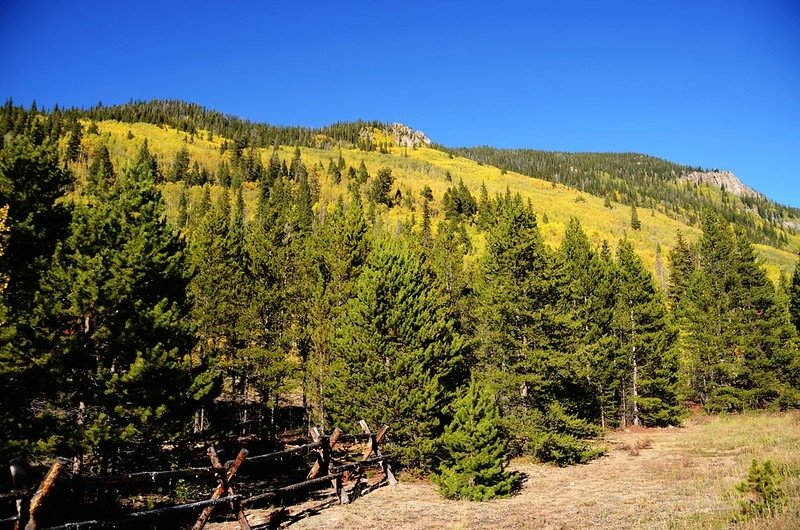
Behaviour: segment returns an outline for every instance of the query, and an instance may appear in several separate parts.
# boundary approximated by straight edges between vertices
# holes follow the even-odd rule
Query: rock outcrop
[[[682,178],[697,183],[704,183],[713,185],[738,196],[744,196],[763,197],[763,195],[749,187],[739,180],[733,172],[725,171],[710,171],[704,172],[694,171],[683,176]]]

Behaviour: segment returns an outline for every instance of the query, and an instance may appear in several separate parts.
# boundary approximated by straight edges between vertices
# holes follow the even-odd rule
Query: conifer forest
[[[276,446],[287,431],[391,423],[387,448],[400,472],[431,477],[444,497],[483,500],[511,495],[516,483],[508,461],[519,456],[558,466],[587,463],[603,455],[602,433],[626,427],[679,427],[694,409],[716,414],[800,408],[800,271],[797,267],[797,211],[760,196],[744,196],[680,179],[694,168],[635,154],[576,154],[436,146],[379,122],[347,122],[316,129],[258,124],[174,100],[77,109],[21,107],[9,100],[0,112],[0,460],[67,458],[73,471],[100,475],[191,464],[192,448],[248,436]],[[536,196],[566,193],[565,208],[543,211]],[[620,229],[602,229],[606,215],[624,220]],[[507,183],[512,182],[531,182],[529,194]]]

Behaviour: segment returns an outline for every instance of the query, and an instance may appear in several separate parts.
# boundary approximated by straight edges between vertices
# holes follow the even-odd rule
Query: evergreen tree
[[[365,184],[369,180],[370,176],[368,172],[363,159],[362,159],[359,165],[358,169],[356,173],[356,182],[361,185]]]
[[[464,184],[460,179],[457,187],[448,188],[443,197],[443,206],[446,219],[456,219],[461,217],[470,218],[476,213],[478,208],[477,203],[472,195]]]
[[[491,210],[491,204],[485,183],[482,183],[477,208],[477,223],[479,228],[483,230],[488,230],[491,224],[491,219],[492,215]]]
[[[304,331],[298,322],[308,288],[304,284],[305,266],[303,259],[307,240],[298,223],[297,210],[291,182],[281,175],[267,191],[266,185],[262,184],[256,218],[247,232],[246,241],[248,272],[253,281],[246,314],[247,344],[247,365],[260,371],[250,378],[258,390],[263,401],[275,406],[279,394],[293,375],[296,368],[289,358],[288,353],[305,357],[306,352],[296,351],[299,344],[297,333]]]
[[[156,156],[150,153],[147,137],[145,139],[136,158],[136,162],[145,166],[148,167],[154,180],[158,183],[163,182],[163,176],[161,173]]]
[[[616,284],[617,299],[614,317],[614,331],[619,340],[619,355],[622,361],[624,384],[621,412],[624,424],[662,426],[679,422],[682,414],[678,399],[678,359],[675,350],[675,332],[670,322],[665,306],[652,277],[634,251],[630,241],[621,241],[618,250],[618,280]]]
[[[369,228],[363,215],[362,208],[358,195],[354,195],[346,206],[340,199],[327,213],[326,218],[316,226],[312,240],[311,273],[313,285],[307,301],[308,311],[312,325],[310,331],[311,355],[307,364],[308,384],[307,394],[310,398],[313,418],[316,424],[324,423],[326,419],[325,397],[328,381],[328,368],[332,359],[331,344],[336,324],[345,309],[347,301],[353,297],[355,285],[369,250]]]
[[[454,416],[441,438],[441,443],[445,451],[445,456],[434,479],[445,498],[460,498],[481,501],[509,495],[513,484],[514,476],[505,471],[508,455],[506,444],[500,429],[500,413],[489,392],[488,387],[480,385],[473,378],[465,394],[454,405]]]
[[[632,205],[630,215],[630,225],[633,230],[639,230],[641,227],[641,223],[638,217],[637,209],[636,209],[635,205]]]
[[[559,252],[560,266],[564,273],[562,300],[565,314],[570,315],[571,329],[567,341],[567,348],[575,353],[576,364],[588,387],[583,391],[584,401],[582,408],[593,413],[588,416],[599,420],[603,427],[613,423],[618,406],[618,396],[620,385],[617,366],[616,345],[612,323],[615,300],[617,269],[610,256],[594,251],[579,221],[573,218],[568,224]]]
[[[192,378],[184,356],[189,352],[190,338],[185,327],[186,297],[182,245],[166,224],[163,203],[146,166],[132,165],[107,189],[96,190],[74,209],[70,237],[57,249],[40,295],[42,327],[48,331],[48,346],[39,360],[59,385],[52,386],[47,392],[48,412],[41,418],[43,434],[56,441],[59,454],[70,453],[79,457],[90,455],[105,472],[145,458],[168,440],[177,440],[185,431]]]
[[[177,152],[168,176],[168,181],[172,182],[185,181],[188,177],[191,163],[189,153],[186,147],[184,146]]]
[[[175,224],[177,229],[180,231],[187,227],[189,215],[188,210],[189,206],[187,190],[186,187],[182,187],[179,195],[176,218]]]
[[[791,321],[794,325],[799,335],[800,333],[800,262],[796,266],[793,274],[791,284],[789,288],[789,312]]]
[[[518,195],[513,198],[508,190],[505,196],[497,198],[493,207],[498,217],[487,237],[487,248],[481,266],[478,314],[479,364],[484,377],[496,387],[505,430],[513,435],[513,452],[529,452],[542,460],[564,464],[587,461],[598,453],[581,439],[597,434],[597,429],[577,415],[584,391],[573,392],[583,386],[574,358],[566,354],[566,341],[569,331],[568,317],[559,308],[561,284],[553,257],[544,245],[530,204],[525,205]],[[577,403],[572,397],[578,394]]]
[[[333,345],[334,360],[331,364],[331,383],[327,388],[328,412],[332,424],[347,425],[355,418],[364,418],[368,423],[377,424],[390,421],[399,427],[393,430],[393,439],[398,445],[396,453],[403,464],[429,470],[433,460],[437,437],[442,433],[462,362],[463,339],[455,332],[433,278],[423,265],[421,258],[398,241],[379,241],[369,254],[356,286],[355,297],[350,300],[346,311],[339,320]]]
[[[279,156],[278,146],[275,145],[268,164],[266,176],[266,184],[268,189],[281,175],[281,162]]]
[[[67,159],[72,162],[78,161],[81,151],[81,141],[83,136],[81,124],[76,120],[70,125],[70,134],[67,146]]]
[[[671,307],[676,314],[680,314],[681,309],[681,301],[688,287],[688,283],[695,269],[695,260],[693,252],[679,231],[677,235],[675,246],[670,252],[670,268],[668,298]]]
[[[431,227],[431,215],[429,203],[427,198],[423,198],[423,207],[422,205],[423,212],[421,232],[422,246],[427,249],[431,247],[432,241],[433,239]]]
[[[108,149],[105,145],[101,145],[93,154],[89,168],[88,175],[88,187],[90,191],[97,191],[101,192],[110,186],[115,176],[114,170]]]
[[[219,385],[223,378],[231,377],[231,389],[235,394],[247,395],[249,364],[243,361],[241,351],[246,348],[247,331],[246,314],[250,305],[250,284],[245,265],[243,203],[239,192],[237,196],[237,206],[232,217],[229,196],[226,189],[218,196],[214,205],[206,214],[193,234],[190,259],[194,275],[189,287],[193,302],[191,313],[193,327],[199,342],[203,366],[209,370],[206,383],[212,389],[212,383]]]
[[[192,205],[191,214],[189,218],[190,224],[192,231],[198,226],[212,206],[211,201],[210,186],[204,185],[201,191],[200,197],[196,204]]]
[[[33,450],[34,443],[43,439],[38,423],[31,421],[31,404],[53,386],[40,361],[42,327],[36,314],[38,307],[36,294],[40,289],[41,280],[51,267],[50,259],[58,243],[67,236],[69,227],[69,211],[59,199],[72,179],[70,174],[60,164],[53,144],[36,145],[28,136],[8,134],[0,151],[0,205],[5,213],[5,228],[2,234],[3,252],[0,256],[0,274],[3,278],[4,295],[0,304],[6,307],[0,331],[0,455],[11,456],[11,452],[18,453]]]
[[[735,231],[712,212],[706,211],[702,218],[703,234],[699,242],[698,265],[690,280],[685,296],[686,304],[682,317],[692,390],[696,398],[710,410],[723,411],[766,406],[782,398],[793,400],[795,379],[793,368],[797,362],[797,356],[791,345],[791,331],[785,315],[776,302],[774,287],[758,264],[752,246],[742,230]]]
[[[218,184],[224,187],[229,187],[231,184],[231,177],[229,165],[223,160],[218,167],[216,181],[217,179]]]
[[[369,196],[372,201],[377,204],[384,204],[391,208],[392,205],[392,201],[389,193],[394,182],[394,179],[391,168],[381,168],[378,172],[370,187]]]

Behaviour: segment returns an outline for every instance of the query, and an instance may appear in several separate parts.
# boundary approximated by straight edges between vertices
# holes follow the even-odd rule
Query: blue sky
[[[734,170],[744,181],[779,201],[800,207],[800,3],[793,0],[758,1],[588,2],[239,2],[53,2],[0,0],[0,95],[24,104],[79,106],[120,103],[131,99],[178,98],[258,121],[313,126],[357,118],[407,122],[446,146],[485,145],[576,151],[626,151],[648,153],[682,163]]]

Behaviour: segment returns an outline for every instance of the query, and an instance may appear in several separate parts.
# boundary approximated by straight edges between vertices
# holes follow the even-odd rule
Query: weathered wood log
[[[98,528],[112,528],[175,514],[185,511],[195,510],[201,508],[206,508],[229,503],[241,499],[242,495],[232,495],[208,500],[166,507],[145,511],[132,513],[115,519],[112,521],[102,521],[96,520],[68,523],[55,527],[50,527],[46,530],[86,530]]]
[[[362,460],[365,460],[373,454],[380,456],[379,444],[388,432],[389,428],[388,424],[383,425],[377,434],[373,434],[369,433],[369,428],[362,419],[362,427],[369,436],[369,440],[362,456]]]
[[[17,489],[19,490],[14,490],[4,493],[0,494],[0,501],[11,500],[25,498],[31,495],[32,490],[28,489]]]
[[[388,459],[388,455],[382,455],[359,461],[359,462],[350,463],[332,467],[331,470],[332,473],[341,473],[347,471],[352,471],[371,466],[382,462]]]
[[[9,469],[11,474],[13,487],[14,490],[29,490],[30,486],[28,482],[28,475],[25,463],[21,458],[14,458],[9,463]],[[13,530],[18,530],[25,526],[31,492],[23,496],[16,498],[15,506],[17,512],[16,521],[13,526]]]
[[[315,463],[307,476],[307,479],[316,477],[320,471],[325,470],[327,473],[330,462],[330,455],[331,451],[337,444],[343,432],[337,426],[329,439],[322,437],[319,438],[320,446]]]
[[[247,449],[241,449],[238,455],[229,468],[227,474],[213,492],[210,500],[214,500],[220,498],[226,493],[228,484],[245,460],[248,454]],[[212,514],[216,504],[212,504],[207,506],[200,515],[193,526],[191,530],[201,530],[205,525]]]
[[[252,530],[239,500],[231,502],[231,508],[236,514],[241,530]],[[208,448],[207,453],[211,462],[213,467],[220,467],[221,464],[216,451],[213,446]],[[227,491],[231,496],[236,494],[235,488],[231,484],[227,484]]]
[[[381,442],[388,432],[389,430],[389,426],[388,424],[384,424],[376,436],[376,441]]]
[[[227,470],[220,464],[219,466],[190,468],[177,470],[170,470],[150,472],[140,472],[111,476],[83,477],[74,477],[74,480],[78,481],[88,486],[101,486],[105,487],[131,485],[149,483],[155,484],[175,479],[218,477],[224,475]]]
[[[397,485],[398,482],[391,468],[390,463],[388,459],[384,459],[381,463],[381,467],[386,479],[390,485]]]
[[[334,473],[307,480],[294,484],[275,489],[243,499],[241,503],[244,506],[250,506],[269,499],[280,497],[282,494],[302,489],[313,485],[327,482],[341,476],[342,474]]]
[[[254,463],[258,463],[281,458],[281,457],[318,448],[320,446],[320,442],[312,442],[300,446],[270,453],[249,457],[247,462]]]
[[[343,434],[343,432],[339,427],[335,427],[334,431],[330,437],[330,446],[332,450],[335,446],[336,446],[340,439]]]
[[[16,515],[13,516],[1,519],[0,520],[0,525],[6,524],[9,523],[14,523],[18,521],[19,517]]]
[[[40,515],[42,508],[47,497],[52,491],[58,479],[59,475],[63,472],[68,461],[62,458],[58,458],[52,466],[45,477],[31,500],[30,504],[28,520],[25,526],[25,530],[36,530],[37,526],[36,518]]]

